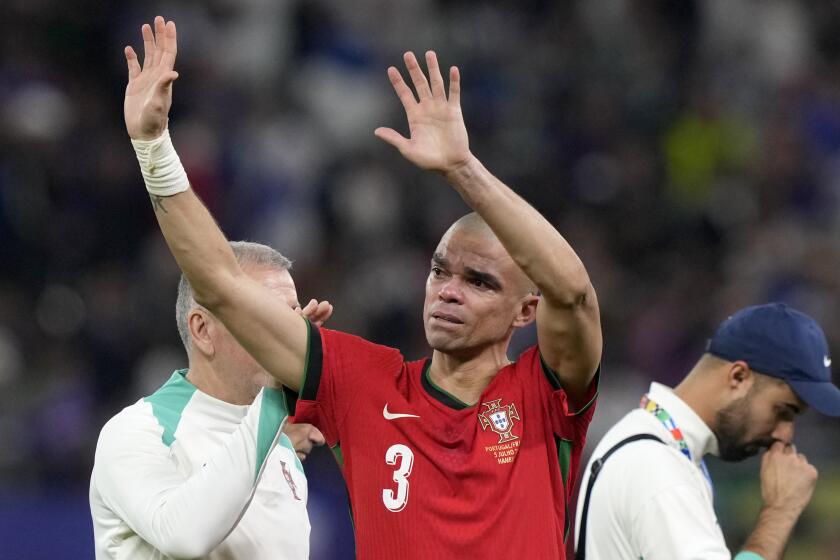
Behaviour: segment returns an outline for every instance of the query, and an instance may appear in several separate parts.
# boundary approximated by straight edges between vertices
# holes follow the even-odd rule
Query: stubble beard
[[[714,432],[718,439],[720,458],[728,462],[738,462],[755,455],[763,448],[769,447],[774,440],[769,438],[747,441],[746,435],[750,417],[749,413],[752,395],[748,394],[740,399],[731,403],[726,407],[718,412],[716,416],[716,426]]]

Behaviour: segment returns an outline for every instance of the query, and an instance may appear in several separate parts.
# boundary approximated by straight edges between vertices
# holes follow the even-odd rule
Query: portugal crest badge
[[[514,420],[520,420],[520,418],[514,404],[501,405],[501,398],[488,402],[482,403],[487,409],[483,412],[478,414],[479,420],[484,431],[489,428],[500,436],[499,443],[504,443],[518,439],[518,436],[512,434],[511,432],[514,426]]]

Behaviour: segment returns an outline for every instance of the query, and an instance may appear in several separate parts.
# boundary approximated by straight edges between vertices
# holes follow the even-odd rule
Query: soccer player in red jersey
[[[156,17],[154,37],[146,37],[143,70],[130,47],[125,50],[130,74],[125,103],[125,118],[162,231],[193,288],[195,301],[212,311],[263,366],[283,384],[299,392],[297,418],[317,424],[340,457],[354,515],[358,558],[479,558],[499,555],[533,559],[563,559],[569,520],[567,505],[593,409],[602,344],[597,297],[582,262],[561,235],[533,208],[484,168],[470,152],[460,106],[460,77],[457,68],[450,68],[448,93],[434,53],[426,53],[428,79],[412,53],[406,53],[405,61],[417,98],[394,67],[388,69],[389,78],[407,113],[410,138],[384,127],[374,132],[417,166],[440,173],[475,212],[457,221],[444,235],[432,256],[422,316],[432,357],[408,363],[399,352],[347,334],[313,326],[273,298],[241,271],[221,231],[190,188],[166,129],[176,51],[175,24]],[[511,363],[506,354],[514,330],[536,320],[538,343]]]

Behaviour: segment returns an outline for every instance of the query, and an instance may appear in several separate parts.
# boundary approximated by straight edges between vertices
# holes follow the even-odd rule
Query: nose
[[[447,303],[463,303],[463,291],[460,286],[459,282],[456,278],[452,278],[441,285],[438,295],[441,300]]]
[[[794,432],[794,423],[791,421],[782,421],[779,422],[771,435],[772,438],[783,442],[789,444],[793,442]]]

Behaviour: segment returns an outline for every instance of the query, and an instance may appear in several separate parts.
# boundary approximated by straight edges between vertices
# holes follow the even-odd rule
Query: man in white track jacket
[[[134,558],[283,559],[308,559],[310,526],[306,510],[307,480],[290,438],[282,430],[288,411],[283,391],[268,382],[268,376],[214,316],[194,302],[189,284],[182,276],[176,308],[178,328],[190,358],[190,369],[177,371],[157,391],[121,411],[104,426],[98,442],[90,489],[90,498],[97,560]],[[270,289],[291,306],[299,309],[295,287],[288,270],[291,263],[276,251],[260,244],[238,242],[230,244],[247,274]],[[313,426],[293,426],[297,448],[303,457],[312,447],[323,443],[323,436]],[[327,303],[313,301],[300,312],[317,324],[328,318],[333,308]]]

